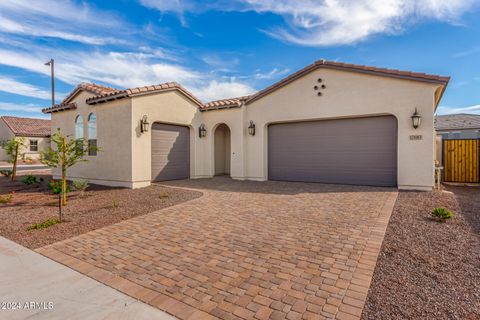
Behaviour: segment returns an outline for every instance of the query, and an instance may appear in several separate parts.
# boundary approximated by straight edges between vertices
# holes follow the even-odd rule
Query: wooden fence
[[[460,139],[456,140],[443,140],[443,155],[444,177],[445,182],[479,183],[480,179],[479,165],[480,163],[480,139]]]

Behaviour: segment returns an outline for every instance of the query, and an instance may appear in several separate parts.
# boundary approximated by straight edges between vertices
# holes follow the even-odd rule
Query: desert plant
[[[22,182],[25,184],[30,185],[38,183],[37,177],[33,175],[29,174],[22,178]]]
[[[85,157],[90,149],[99,150],[95,147],[89,147],[88,142],[82,139],[78,139],[68,138],[62,134],[59,128],[56,133],[52,135],[50,141],[54,147],[53,149],[50,145],[46,151],[41,151],[41,162],[46,165],[53,168],[60,168],[62,175],[62,205],[65,206],[67,202],[67,183],[66,179],[67,175],[67,169],[73,166],[79,162],[83,162],[88,161]]]
[[[27,231],[39,229],[42,229],[50,227],[61,222],[60,220],[55,218],[50,218],[52,219],[48,219],[40,223],[37,223],[33,224],[27,228]]]
[[[165,191],[161,191],[159,194],[159,198],[162,199],[168,198],[169,197],[169,193]]]
[[[119,207],[119,203],[117,199],[115,197],[112,201],[112,206],[113,208],[117,208]]]
[[[85,191],[89,186],[88,181],[86,180],[73,180],[72,183],[72,187],[75,191],[79,191],[80,192],[80,196],[84,196]]]
[[[23,161],[25,164],[31,164],[33,163],[33,159],[29,157],[25,157]]]
[[[445,221],[454,217],[454,213],[450,211],[445,208],[439,207],[440,208],[435,208],[431,213],[432,216],[438,218],[440,222],[445,222]]]
[[[12,201],[13,197],[13,194],[9,194],[7,195],[0,195],[0,204],[6,204]]]
[[[12,173],[13,173],[12,170],[6,169],[8,170],[0,170],[0,174],[6,177],[11,177]]]
[[[49,184],[50,189],[52,190],[53,194],[61,194],[62,192],[62,181],[60,180],[54,181],[56,180],[51,180]],[[70,186],[67,184],[65,192],[66,193],[70,192]]]
[[[24,138],[19,137],[15,137],[11,139],[6,141],[7,142],[2,145],[2,147],[5,151],[8,157],[8,162],[12,163],[13,164],[13,168],[12,173],[10,177],[12,182],[13,181],[15,180],[17,168],[17,164],[19,156],[22,151],[23,147],[25,146],[25,142]]]

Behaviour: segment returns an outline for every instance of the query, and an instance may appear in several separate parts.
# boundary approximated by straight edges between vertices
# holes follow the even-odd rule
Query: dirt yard
[[[444,192],[400,192],[387,231],[362,316],[363,319],[480,319],[480,187],[459,187],[447,186]],[[454,219],[445,223],[438,223],[429,216],[434,207],[445,207],[457,214]]]
[[[38,177],[43,179],[43,183],[32,185],[26,185],[21,182],[22,176],[18,177],[16,182],[11,182],[5,177],[0,177],[0,195],[4,197],[12,193],[12,198],[10,202],[5,204],[0,204],[0,235],[10,239],[29,248],[38,248],[59,241],[136,216],[148,213],[202,196],[200,192],[183,190],[155,185],[145,188],[132,190],[123,188],[114,188],[92,185],[88,188],[83,197],[77,192],[69,192],[67,206],[63,208],[65,222],[43,229],[27,231],[28,227],[35,223],[40,223],[50,218],[58,218],[58,195],[54,195],[48,186],[51,176],[47,175],[39,175]]]

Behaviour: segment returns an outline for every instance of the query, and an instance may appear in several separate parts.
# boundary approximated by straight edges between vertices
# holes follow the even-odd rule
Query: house
[[[30,118],[26,118],[9,116],[0,116],[0,143],[2,146],[9,140],[15,137],[23,137],[25,144],[21,151],[23,160],[32,159],[40,159],[40,151],[45,150],[50,144],[50,138],[49,140],[51,129],[50,120]],[[0,161],[5,161],[9,159],[4,149],[0,147]]]
[[[44,109],[44,113],[51,114],[52,130],[59,128],[66,134],[89,140],[90,144],[98,146],[102,151],[88,156],[89,161],[72,168],[69,173],[69,179],[89,179],[92,183],[133,188],[148,186],[153,181],[189,178],[205,178],[217,175],[228,175],[234,179],[263,181],[268,180],[298,181],[397,187],[403,189],[431,190],[434,183],[434,112],[449,81],[448,77],[320,60],[311,64],[278,82],[250,96],[227,99],[204,103],[179,84],[171,83],[126,89],[115,89],[95,84],[81,83],[59,105]],[[422,123],[414,129],[412,117],[416,110]]]
[[[480,139],[480,115],[472,114],[466,114],[462,113],[460,114],[437,115],[435,119],[435,127],[437,134],[441,136],[444,139]]]
[[[445,140],[479,139],[480,139],[480,115],[472,114],[462,114],[437,115],[435,118],[435,127],[437,135],[436,138],[436,159],[440,166],[444,166],[444,152],[443,148]],[[468,156],[471,156],[473,162],[477,161],[474,154],[467,153]],[[462,161],[463,158],[459,157],[458,161]],[[461,154],[463,151],[457,151]],[[451,152],[456,148],[452,148]]]

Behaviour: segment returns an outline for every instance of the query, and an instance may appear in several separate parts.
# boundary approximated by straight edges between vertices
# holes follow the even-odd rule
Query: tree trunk
[[[15,151],[13,166],[12,174],[11,179],[11,181],[14,181],[16,177],[17,165],[18,156],[19,148],[19,144],[16,144]]]
[[[67,170],[66,163],[67,159],[66,158],[66,139],[64,136],[63,143],[62,163],[62,202],[63,206],[66,206],[67,202],[67,190],[66,185],[67,187],[66,176],[66,168]]]

